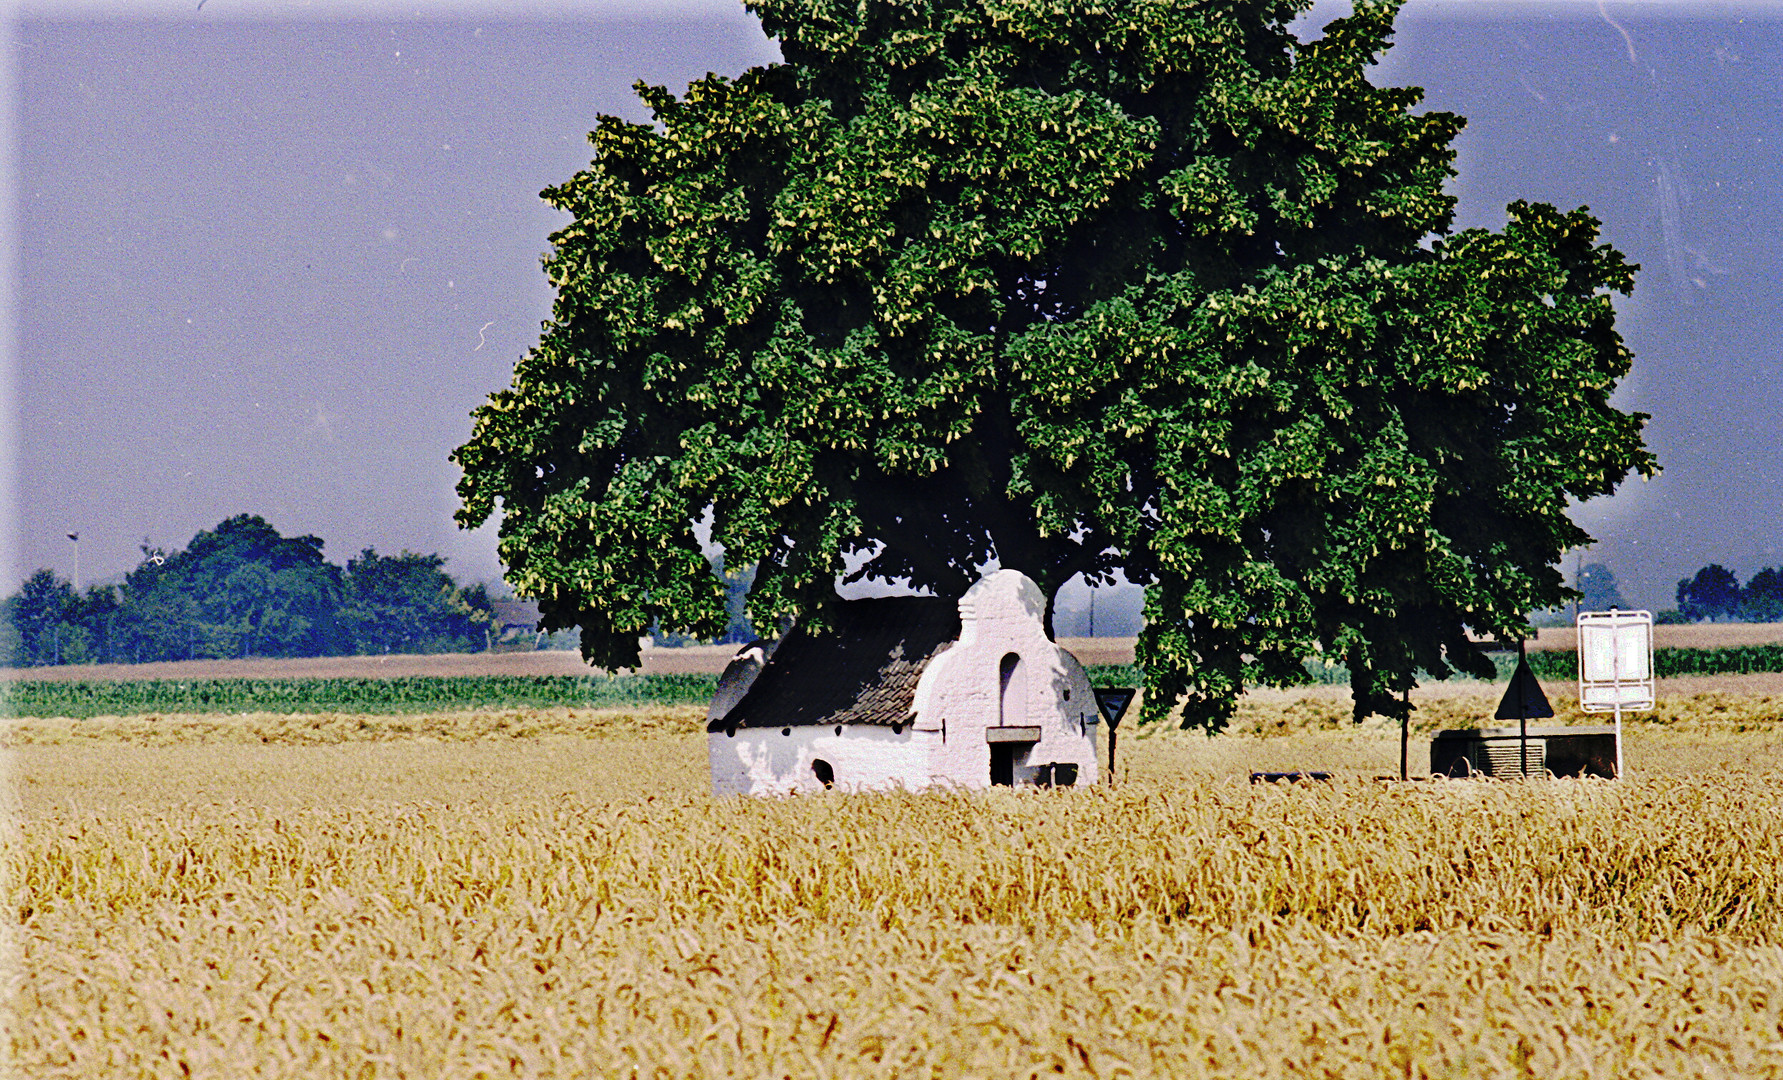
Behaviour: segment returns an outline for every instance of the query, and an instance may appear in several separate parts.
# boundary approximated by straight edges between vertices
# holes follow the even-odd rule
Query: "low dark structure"
[[[1527,728],[1527,776],[1593,776],[1613,779],[1616,774],[1616,732],[1614,726],[1534,726]],[[1524,776],[1522,740],[1517,727],[1438,731],[1431,744],[1431,773],[1456,777],[1479,775],[1503,778]]]
[[[1251,784],[1282,782],[1297,782],[1303,780],[1330,781],[1332,773],[1321,771],[1295,771],[1255,771],[1249,774]]]

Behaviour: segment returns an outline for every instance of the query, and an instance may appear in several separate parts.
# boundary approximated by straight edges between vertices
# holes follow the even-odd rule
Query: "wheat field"
[[[1783,727],[1783,700],[1738,685],[1666,700],[1659,715],[1629,724],[1627,781],[1382,782],[1398,761],[1397,727],[1348,724],[1339,694],[1258,695],[1220,738],[1156,731],[1122,737],[1122,783],[1086,790],[712,800],[696,710],[526,710],[402,717],[154,717],[12,722],[8,735],[15,805],[7,846],[7,1042],[14,1073],[34,1077],[230,1077],[1783,1076]],[[1421,697],[1419,729],[1456,726],[1492,707],[1481,689]],[[1331,784],[1249,785],[1250,768],[1329,768]]]

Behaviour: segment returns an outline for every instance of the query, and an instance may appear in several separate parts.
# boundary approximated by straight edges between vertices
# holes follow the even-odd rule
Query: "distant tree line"
[[[1783,621],[1783,568],[1766,568],[1759,570],[1743,587],[1734,573],[1719,564],[1712,564],[1701,569],[1692,577],[1678,582],[1676,592],[1677,611],[1660,614],[1673,617],[1661,621],[1689,622],[1723,620],[1754,622]]]
[[[243,514],[197,534],[185,550],[167,552],[144,543],[142,562],[117,585],[97,585],[82,592],[50,570],[40,569],[0,605],[0,650],[13,666],[232,658],[477,651],[488,649],[499,632],[494,603],[483,585],[460,586],[444,569],[441,555],[408,552],[388,557],[369,547],[339,567],[322,557],[323,540],[313,536],[284,537],[261,517]]]
[[[1761,569],[1743,586],[1733,572],[1718,564],[1711,564],[1676,584],[1676,608],[1656,612],[1654,618],[1659,624],[1679,624],[1706,621],[1783,622],[1783,567]],[[1600,562],[1583,565],[1575,585],[1581,594],[1577,608],[1582,611],[1605,611],[1616,608],[1629,609],[1609,568]],[[1537,615],[1539,625],[1570,623],[1570,612],[1558,609]]]

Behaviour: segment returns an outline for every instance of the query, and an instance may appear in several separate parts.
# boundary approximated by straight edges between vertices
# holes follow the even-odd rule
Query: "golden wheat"
[[[464,720],[467,740],[443,718],[365,718],[422,725],[366,737],[353,718],[134,718],[75,734],[38,721],[12,729],[22,811],[6,844],[11,1062],[26,1076],[388,1077],[485,1076],[1783,1076],[1783,779],[1754,748],[1777,740],[1769,701],[1703,698],[1630,730],[1631,781],[1379,783],[1367,777],[1398,755],[1395,726],[1348,724],[1342,698],[1316,695],[1241,715],[1241,726],[1276,737],[1155,732],[1122,743],[1132,783],[1083,791],[851,795],[762,800],[706,798],[697,717],[677,713],[637,722],[552,711]],[[1300,754],[1350,765],[1329,785],[1249,785],[1246,767]],[[1484,691],[1429,710],[1477,714]]]
[[[1570,936],[1416,934],[1379,941],[1287,930],[1267,939],[1145,926],[1114,938],[1071,927],[1042,936],[999,925],[932,924],[892,934],[834,922],[760,926],[592,918],[572,908],[483,921],[335,893],[301,910],[204,910],[81,931],[62,944],[65,959],[28,983],[17,1047],[32,1076],[545,1077],[976,1077],[980,1076],[1227,1077],[1382,1076],[1501,1077],[1776,1076],[1783,1065],[1777,1039],[1783,960],[1777,951],[1694,937],[1644,944]]]
[[[932,918],[1038,927],[1082,925],[1110,931],[1139,921],[1242,930],[1286,921],[1336,933],[1402,933],[1417,930],[1574,930],[1641,938],[1689,931],[1723,933],[1765,944],[1783,939],[1783,797],[1768,779],[1712,784],[1658,778],[1640,782],[1448,783],[1408,786],[1359,780],[1290,788],[1211,781],[1037,794],[832,795],[811,799],[719,800],[678,793],[612,803],[396,804],[272,811],[255,805],[211,804],[151,815],[56,814],[26,824],[22,906],[49,911],[79,905],[108,910],[237,902],[278,904],[335,889],[362,896],[382,881],[399,882],[408,901],[420,907],[502,911],[571,908],[753,923],[838,918],[890,929]]]

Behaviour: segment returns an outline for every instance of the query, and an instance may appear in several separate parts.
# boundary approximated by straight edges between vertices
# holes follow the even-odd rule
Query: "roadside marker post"
[[[1550,718],[1554,712],[1528,663],[1525,640],[1518,640],[1518,662],[1503,698],[1495,714],[1495,719],[1502,720],[1516,719],[1519,724],[1520,775],[1528,777],[1528,720]]]
[[[1108,724],[1109,785],[1115,784],[1115,757],[1118,726],[1127,709],[1137,694],[1137,688],[1111,687],[1107,688],[1093,688],[1098,707]]]

